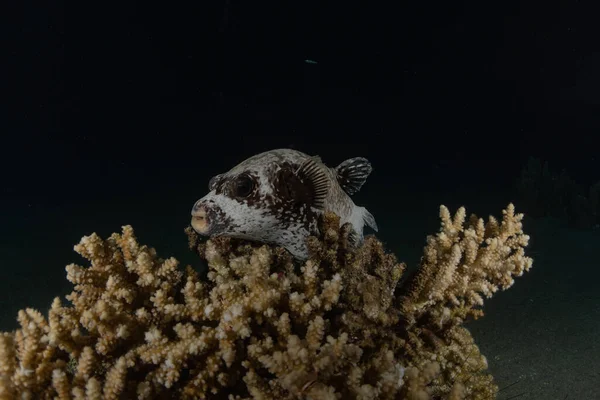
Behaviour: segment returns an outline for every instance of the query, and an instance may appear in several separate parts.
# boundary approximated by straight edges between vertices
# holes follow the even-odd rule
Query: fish
[[[351,223],[353,242],[359,245],[364,239],[363,229],[366,225],[377,232],[378,228],[374,217],[365,207],[357,206],[350,197],[361,189],[373,169],[370,162],[364,157],[351,157],[332,169],[324,164],[319,156],[310,156],[295,149],[274,149],[253,156],[241,162],[227,172],[216,175],[210,179],[207,194],[194,203],[191,213],[191,226],[200,235],[209,237],[226,236],[276,245],[287,249],[296,259],[303,260],[308,259],[307,237],[319,234],[318,223],[321,215],[327,212],[334,212],[340,219],[340,225]]]

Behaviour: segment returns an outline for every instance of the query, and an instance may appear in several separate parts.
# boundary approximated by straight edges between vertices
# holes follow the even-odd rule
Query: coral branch
[[[523,214],[515,214],[514,206],[510,204],[503,212],[503,220],[499,223],[494,217],[490,217],[487,223],[473,215],[465,225],[466,212],[464,208],[460,208],[453,217],[445,206],[440,207],[441,229],[437,235],[428,237],[420,267],[418,272],[409,285],[408,295],[402,299],[401,308],[405,317],[413,324],[425,315],[432,318],[441,326],[447,324],[460,325],[469,314],[477,318],[483,314],[479,307],[483,305],[483,297],[490,297],[499,289],[505,290],[513,285],[515,276],[520,276],[532,266],[532,259],[523,254],[530,238],[522,232],[522,222]]]

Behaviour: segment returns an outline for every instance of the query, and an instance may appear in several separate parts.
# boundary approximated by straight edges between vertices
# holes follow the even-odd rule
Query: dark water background
[[[370,158],[375,170],[355,200],[373,212],[387,247],[414,267],[419,260],[426,235],[438,230],[438,206],[443,203],[454,210],[461,205],[482,216],[499,215],[508,202],[518,200],[513,185],[531,155],[549,161],[555,172],[564,169],[578,182],[586,186],[600,179],[598,135],[600,125],[600,50],[597,46],[595,14],[577,1],[558,6],[533,2],[505,2],[497,6],[474,2],[360,3],[283,2],[223,2],[144,3],[122,2],[117,9],[107,5],[80,5],[67,8],[59,1],[31,8],[13,22],[16,34],[10,35],[2,89],[5,101],[0,150],[0,330],[15,329],[17,309],[30,306],[45,312],[54,296],[70,292],[64,268],[69,262],[83,262],[72,249],[82,236],[95,232],[104,237],[131,223],[141,242],[156,247],[161,256],[175,256],[184,264],[197,264],[183,234],[193,202],[204,195],[210,177],[261,151],[287,146],[318,155],[331,167],[356,155]],[[598,324],[600,320],[598,230],[573,230],[557,219],[527,220],[526,227],[531,234],[535,269],[486,304],[487,317],[469,325],[501,386],[515,384],[501,392],[500,399],[574,399],[600,399]]]

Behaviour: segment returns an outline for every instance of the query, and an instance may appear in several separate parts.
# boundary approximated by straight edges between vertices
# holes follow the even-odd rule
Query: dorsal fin
[[[318,209],[324,209],[325,200],[330,186],[330,181],[325,171],[320,164],[320,158],[316,157],[313,157],[303,162],[296,172],[297,176],[301,178],[304,183],[308,185],[311,190],[311,194],[312,206]]]
[[[366,158],[360,157],[357,157],[346,160],[336,167],[335,170],[338,182],[342,188],[348,195],[352,195],[359,191],[372,171],[372,167],[370,163]]]

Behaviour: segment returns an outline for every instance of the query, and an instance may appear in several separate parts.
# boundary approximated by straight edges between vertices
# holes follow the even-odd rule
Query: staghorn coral
[[[510,204],[500,222],[492,218],[486,223],[472,216],[467,225],[462,207],[452,218],[446,207],[441,208],[442,227],[438,235],[429,237],[418,272],[400,284],[405,267],[372,235],[358,248],[352,246],[350,225],[339,226],[339,218],[332,214],[322,216],[320,237],[309,238],[310,259],[298,266],[283,248],[217,237],[204,243],[188,228],[189,244],[210,266],[205,278],[189,267],[181,272],[175,259],[159,259],[154,249],[139,245],[130,226],[104,241],[94,234],[84,238],[74,249],[90,262],[90,267],[67,266],[67,277],[75,286],[67,306],[55,298],[47,318],[31,308],[19,312],[20,330],[0,335],[0,399],[130,399],[172,398],[289,399],[491,399],[497,391],[484,359],[462,322],[470,315],[478,317],[483,298],[512,285],[512,279],[531,267],[531,260],[522,254],[528,238],[521,231],[521,217]]]

